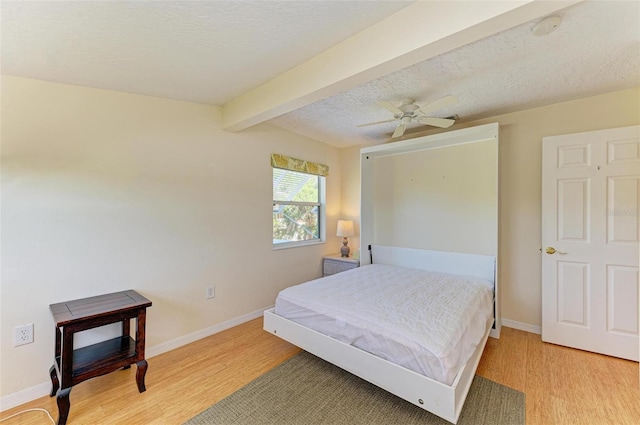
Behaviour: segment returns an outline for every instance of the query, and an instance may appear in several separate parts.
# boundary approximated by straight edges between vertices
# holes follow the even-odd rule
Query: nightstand
[[[360,260],[355,260],[351,257],[346,258],[341,256],[340,254],[331,254],[333,255],[323,256],[323,276],[327,276],[331,275],[348,270],[356,268],[360,266]]]
[[[133,290],[119,292],[49,305],[55,324],[55,352],[54,363],[49,371],[52,384],[51,396],[56,396],[59,413],[57,425],[66,425],[70,407],[69,395],[72,387],[86,380],[123,368],[128,368],[135,362],[137,366],[136,379],[139,392],[143,393],[146,389],[144,380],[148,365],[145,359],[145,337],[146,309],[153,303]],[[109,324],[121,322],[122,336],[82,348],[74,349],[74,333]],[[130,335],[130,319],[136,319],[135,341]]]

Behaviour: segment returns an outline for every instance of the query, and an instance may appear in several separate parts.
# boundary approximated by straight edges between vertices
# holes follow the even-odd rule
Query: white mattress
[[[467,362],[486,331],[486,325],[493,312],[493,283],[481,279],[380,264],[372,264],[288,288],[280,292],[276,300],[275,313],[298,323],[451,386],[459,369]]]

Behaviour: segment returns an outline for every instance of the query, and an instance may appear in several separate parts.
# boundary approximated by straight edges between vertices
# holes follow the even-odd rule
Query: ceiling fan
[[[447,128],[455,123],[455,119],[451,118],[440,118],[427,116],[428,113],[449,106],[455,105],[458,101],[455,96],[447,96],[442,98],[421,107],[415,104],[415,100],[409,98],[401,100],[401,105],[396,106],[389,102],[385,101],[380,101],[376,104],[390,111],[394,114],[394,118],[389,120],[381,121],[358,125],[360,127],[375,125],[397,121],[399,121],[392,136],[394,138],[402,136],[406,129],[408,124],[415,122],[427,125],[443,128]]]

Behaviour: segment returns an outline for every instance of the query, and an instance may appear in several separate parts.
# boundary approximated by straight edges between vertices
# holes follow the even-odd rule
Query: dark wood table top
[[[50,305],[50,309],[57,326],[60,327],[81,320],[89,320],[110,314],[116,311],[124,311],[150,307],[152,302],[132,289],[118,292],[75,300],[58,303]]]

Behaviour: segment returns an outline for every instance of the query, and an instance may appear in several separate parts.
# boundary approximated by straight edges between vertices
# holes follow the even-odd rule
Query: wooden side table
[[[55,357],[53,366],[49,370],[52,386],[51,397],[57,394],[57,403],[59,412],[58,425],[66,424],[70,408],[69,394],[73,386],[91,378],[106,374],[121,368],[128,368],[135,362],[137,366],[136,379],[139,392],[146,391],[144,380],[148,364],[145,358],[145,336],[146,308],[152,305],[151,301],[132,290],[108,294],[49,305],[56,325],[55,334]],[[73,350],[74,333],[117,322],[122,322],[122,336]],[[135,340],[130,335],[130,321],[135,317],[137,325]]]
[[[334,255],[323,256],[323,276],[327,276],[338,273],[343,271],[352,269],[360,266],[360,260],[355,260],[351,257],[341,257],[341,254],[332,254]]]

